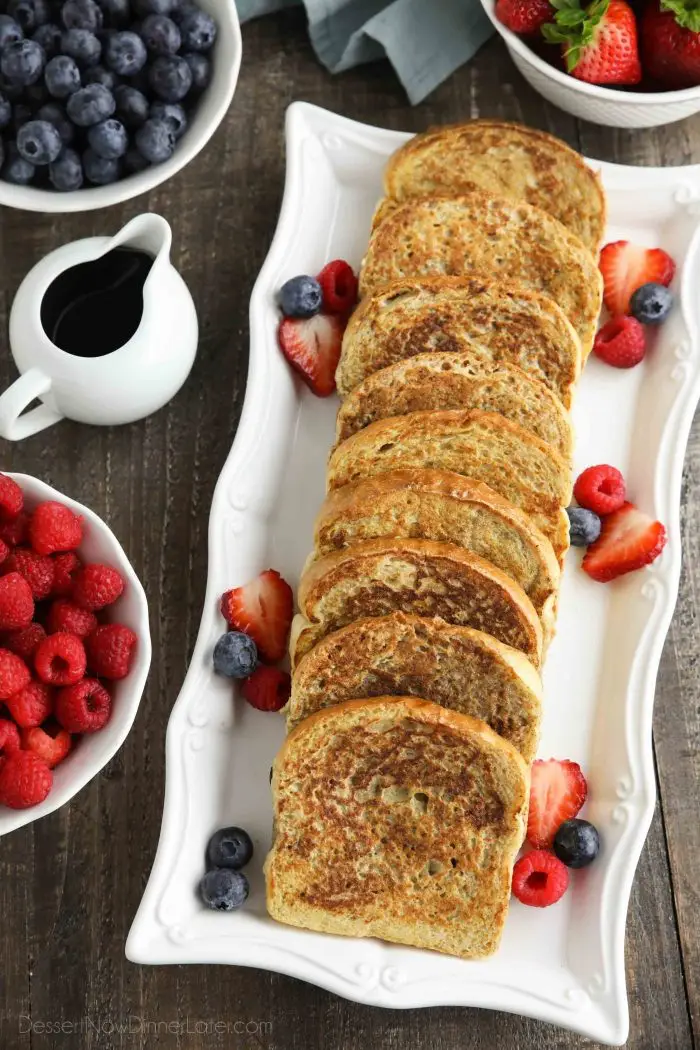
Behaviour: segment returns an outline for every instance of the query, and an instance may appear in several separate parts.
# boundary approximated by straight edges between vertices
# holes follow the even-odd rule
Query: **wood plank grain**
[[[245,26],[243,70],[234,106],[208,149],[168,186],[116,209],[72,217],[36,216],[4,210],[0,213],[0,251],[5,264],[0,304],[0,327],[4,332],[14,291],[31,264],[62,241],[112,230],[147,207],[165,214],[175,227],[174,257],[192,288],[202,324],[200,353],[188,384],[167,408],[148,420],[124,428],[96,429],[65,423],[16,447],[1,443],[2,466],[39,475],[102,513],[121,539],[148,591],[154,647],[153,670],[133,731],[115,759],[67,808],[0,842],[0,1046],[5,1050],[54,1050],[60,1047],[199,1048],[406,1048],[414,1050],[577,1047],[579,1037],[523,1018],[473,1010],[382,1011],[348,1003],[318,989],[278,975],[225,967],[139,968],[126,962],[122,948],[155,852],[162,808],[165,727],[194,643],[204,596],[207,518],[213,487],[234,435],[242,404],[247,366],[248,296],[275,227],[284,178],[283,117],[286,106],[297,97],[382,126],[418,130],[430,124],[481,115],[512,117],[552,131],[595,156],[635,163],[700,158],[700,121],[637,136],[583,126],[543,103],[522,81],[498,41],[491,41],[472,64],[442,85],[426,103],[412,110],[386,62],[332,78],[317,65],[306,38],[302,15],[292,11]],[[657,739],[664,822],[656,816],[635,882],[628,921],[627,962],[633,1050],[678,1050],[692,1045],[685,984],[697,1017],[698,943],[693,908],[698,804],[697,613],[691,572],[687,574],[660,680]],[[686,565],[697,555],[700,444],[695,434],[687,473]],[[8,352],[0,356],[1,386],[15,374]],[[51,1022],[75,1026],[71,1035],[39,1029]],[[673,908],[678,912],[686,958],[684,974]],[[675,903],[666,848],[668,839],[675,881]]]

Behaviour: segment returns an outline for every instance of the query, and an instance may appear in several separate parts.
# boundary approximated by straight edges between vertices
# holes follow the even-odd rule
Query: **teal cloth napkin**
[[[386,56],[392,63],[413,105],[419,103],[457,68],[470,59],[492,32],[492,27],[478,0],[323,0],[235,0],[241,22],[303,2],[307,12],[310,39],[320,61],[333,73]]]

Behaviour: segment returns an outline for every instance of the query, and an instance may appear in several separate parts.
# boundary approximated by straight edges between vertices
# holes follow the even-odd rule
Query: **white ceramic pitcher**
[[[170,225],[159,214],[147,213],[134,218],[114,237],[94,237],[70,243],[49,254],[30,271],[17,292],[10,315],[10,347],[21,377],[0,397],[0,435],[9,440],[21,440],[64,418],[97,425],[123,424],[145,417],[166,404],[182,386],[193,365],[199,338],[195,307],[186,284],[169,259],[172,237]],[[60,274],[77,265],[99,259],[115,248],[130,248],[146,252],[154,261],[143,287],[143,309],[140,324],[132,337],[122,346],[103,356],[84,357],[65,352],[53,343],[42,326],[41,305],[48,288]],[[25,412],[35,398],[43,403]],[[99,346],[100,331],[94,333]]]

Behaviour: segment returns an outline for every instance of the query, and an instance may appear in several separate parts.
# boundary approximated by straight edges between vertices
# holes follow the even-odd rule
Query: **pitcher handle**
[[[49,392],[52,384],[51,378],[36,368],[32,368],[17,379],[0,397],[0,435],[9,441],[17,441],[33,435],[64,418],[61,413],[44,404],[25,412],[28,405],[35,399]]]

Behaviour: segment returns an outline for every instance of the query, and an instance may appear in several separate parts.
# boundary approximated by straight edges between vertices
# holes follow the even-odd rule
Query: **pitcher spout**
[[[155,213],[144,213],[134,218],[118,233],[111,240],[108,246],[107,252],[117,248],[129,248],[146,252],[156,261],[160,259],[167,262],[169,258],[172,241],[172,232],[169,223],[161,216]]]

